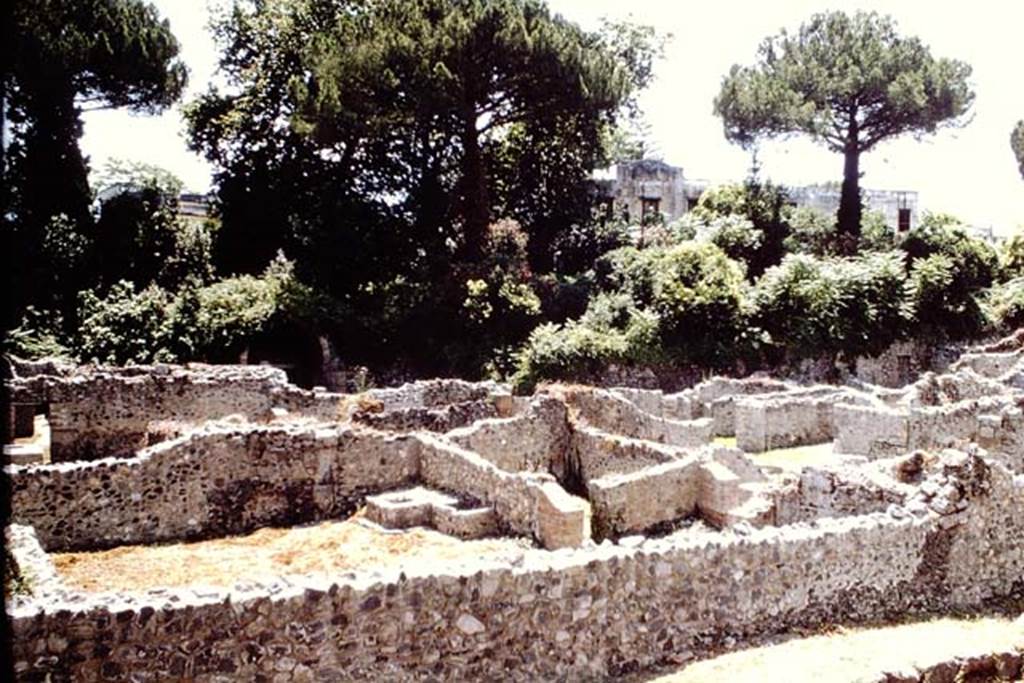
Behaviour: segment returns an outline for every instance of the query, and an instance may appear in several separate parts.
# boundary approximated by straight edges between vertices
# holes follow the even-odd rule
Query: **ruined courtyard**
[[[8,597],[16,675],[23,679],[200,680],[463,680],[484,678],[594,680],[658,671],[791,632],[947,615],[1020,608],[1024,579],[1024,333],[967,350],[953,364],[900,386],[881,386],[851,377],[843,384],[806,384],[760,376],[741,379],[711,377],[681,392],[550,383],[523,397],[496,383],[432,380],[351,394],[297,388],[279,369],[262,366],[157,365],[122,368],[14,361],[6,384],[16,445],[7,447],[11,521],[5,533],[21,586]],[[1022,638],[981,653],[988,680],[1020,680]]]

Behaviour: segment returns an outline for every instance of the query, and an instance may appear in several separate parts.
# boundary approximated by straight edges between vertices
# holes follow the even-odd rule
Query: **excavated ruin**
[[[1024,584],[1024,348],[1017,338],[968,351],[944,375],[927,374],[899,389],[860,383],[809,386],[764,377],[709,379],[679,393],[555,384],[515,397],[502,384],[433,380],[350,395],[295,388],[279,369],[245,366],[78,367],[12,360],[6,383],[13,436],[29,440],[48,424],[46,446],[17,444],[5,448],[12,513],[5,537],[25,587],[9,596],[15,670],[20,679],[160,680],[174,678],[277,680],[602,679],[680,662],[789,630],[969,610],[1021,596]],[[232,585],[152,586],[143,590],[84,590],[63,580],[54,556],[231,538],[269,527],[289,528],[344,520],[395,538],[409,528],[427,528],[458,540],[517,538],[515,546],[441,562],[385,562],[371,568],[241,578]]]

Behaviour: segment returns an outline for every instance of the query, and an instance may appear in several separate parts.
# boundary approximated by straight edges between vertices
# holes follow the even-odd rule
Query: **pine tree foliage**
[[[747,147],[760,139],[805,133],[845,157],[843,188],[839,213],[839,231],[856,241],[862,213],[859,186],[859,156],[884,141],[907,133],[923,135],[960,122],[975,98],[968,81],[972,68],[960,61],[935,57],[918,38],[900,36],[892,19],[875,13],[835,11],[813,15],[794,35],[784,31],[761,44],[754,66],[732,66],[715,101],[715,111],[723,120],[726,138]]]

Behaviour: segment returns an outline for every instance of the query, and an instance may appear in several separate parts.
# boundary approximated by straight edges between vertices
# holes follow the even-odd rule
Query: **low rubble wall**
[[[832,410],[839,404],[867,405],[873,403],[871,396],[855,390],[841,387],[820,386],[806,389],[743,398],[735,402],[735,431],[738,447],[747,452],[756,453],[770,450],[831,441],[836,433]]]
[[[7,468],[11,489],[12,521],[34,526],[41,541],[50,550],[93,549],[117,545],[215,537],[244,532],[266,525],[288,525],[334,518],[352,513],[367,494],[412,482],[418,473],[418,444],[406,437],[345,429],[251,427],[232,429],[208,429],[145,449],[134,458]]]
[[[131,677],[271,679],[294,681],[385,678],[389,680],[551,679],[599,680],[685,659],[725,644],[741,645],[753,637],[803,627],[867,621],[932,610],[971,607],[1019,588],[1024,567],[1020,538],[1024,538],[1024,479],[1012,480],[1005,471],[972,461],[973,480],[956,477],[969,502],[963,509],[945,515],[927,507],[917,513],[874,514],[728,534],[649,540],[636,549],[610,545],[552,553],[527,551],[517,567],[482,561],[436,575],[412,571],[330,577],[294,577],[271,586],[154,591],[140,596],[82,595],[65,600],[41,598],[10,607],[15,674],[21,679],[58,678],[127,680]]]

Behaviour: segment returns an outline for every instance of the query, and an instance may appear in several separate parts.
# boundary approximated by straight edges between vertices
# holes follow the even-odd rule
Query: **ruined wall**
[[[550,397],[540,396],[533,399],[525,411],[518,415],[508,418],[480,420],[469,426],[447,432],[447,438],[454,443],[478,454],[498,467],[510,472],[527,471],[548,471],[553,463],[563,458],[570,438],[567,412],[564,404]]]
[[[910,487],[899,482],[879,476],[871,476],[861,469],[804,467],[793,484],[780,492],[775,501],[775,523],[781,525],[812,521],[828,517],[841,517],[887,511],[891,505],[901,505],[905,503]]]
[[[575,425],[571,437],[567,468],[573,472],[581,482],[612,474],[625,474],[654,465],[674,461],[682,455],[682,451],[673,447],[648,441],[610,434],[591,427]]]
[[[555,527],[564,516],[577,526],[577,545],[590,537],[588,504],[574,496],[566,506],[552,502],[549,483],[558,484],[548,472],[505,472],[475,453],[430,434],[391,435],[350,427],[319,428],[277,427],[210,428],[142,450],[136,457],[33,467],[8,467],[12,493],[12,522],[32,525],[48,550],[92,549],[119,545],[215,537],[247,532],[263,526],[285,526],[348,516],[371,494],[421,482],[456,495],[470,496],[494,507],[504,530],[534,536],[545,546],[557,542],[545,535],[544,525]]]
[[[353,575],[349,578],[297,577],[255,589],[157,591],[131,598],[86,595],[74,602],[54,601],[16,606],[11,610],[15,669],[21,678],[42,676],[127,679],[129,675],[167,678],[228,676],[236,679],[280,675],[281,680],[384,678],[391,680],[502,678],[524,680],[543,678],[601,679],[672,661],[672,656],[704,653],[732,638],[742,644],[752,637],[799,627],[872,620],[924,610],[971,606],[986,598],[1009,593],[1024,571],[1019,539],[1024,537],[1024,516],[1019,513],[1024,482],[995,476],[969,497],[961,519],[926,509],[917,514],[870,515],[733,534],[647,541],[639,549],[605,545],[592,549],[543,554],[527,551],[519,567],[480,563],[432,576],[411,571]],[[983,482],[961,482],[968,490]]]
[[[652,466],[626,474],[614,474],[590,480],[587,485],[589,498],[593,509],[593,531],[596,539],[612,538],[631,533],[638,533],[662,522],[678,520],[694,513],[700,497],[701,481],[701,459],[695,455],[687,458]]]
[[[271,409],[278,408],[315,419],[337,420],[342,409],[341,396],[303,390],[289,384],[283,370],[260,366],[174,366],[159,365],[128,368],[82,368],[69,375],[38,375],[10,380],[7,384],[13,400],[48,406],[51,432],[51,455],[54,462],[95,459],[113,455],[126,455],[155,442],[176,436],[208,420],[238,415],[254,422],[264,422],[272,418]]]
[[[213,537],[245,532],[267,525],[290,525],[349,515],[367,494],[412,481],[418,472],[417,444],[409,438],[343,429],[247,427],[232,429],[208,429],[145,449],[134,458],[31,467],[10,466],[12,521],[35,526],[40,539],[49,550],[90,549],[115,545]]]
[[[566,402],[575,421],[608,432],[683,448],[698,447],[711,441],[712,420],[708,418],[689,420],[679,420],[661,417],[646,412],[622,396],[606,390],[573,386],[557,386],[549,389],[552,395]]]
[[[959,448],[971,442],[980,442],[988,448],[1004,449],[1007,453],[1014,453],[1013,417],[1008,418],[1006,422],[1011,431],[1004,436],[1000,431],[1003,423],[1002,414],[1015,415],[1016,399],[1009,397],[991,397],[980,399],[963,401],[947,405],[904,408],[873,406],[836,405],[833,411],[835,423],[835,449],[838,453],[863,455],[874,458],[891,456],[917,449]],[[1006,460],[1012,464],[1012,456]]]
[[[833,411],[838,404],[870,404],[874,399],[851,388],[820,386],[781,393],[773,393],[743,398],[735,403],[735,431],[738,447],[747,452],[759,452],[808,444],[824,443],[833,439],[835,431]]]
[[[426,380],[388,389],[374,389],[355,396],[304,390],[290,384],[283,370],[267,366],[190,364],[183,366],[162,365],[125,367],[75,367],[20,363],[22,374],[4,382],[13,402],[47,407],[50,416],[52,458],[55,463],[125,455],[163,440],[174,438],[207,421],[235,417],[251,423],[265,423],[285,416],[290,421],[302,420],[334,422],[352,417],[371,426],[398,430],[427,429],[446,431],[498,413],[493,397],[507,391],[492,383],[472,383],[459,380]]]

